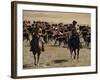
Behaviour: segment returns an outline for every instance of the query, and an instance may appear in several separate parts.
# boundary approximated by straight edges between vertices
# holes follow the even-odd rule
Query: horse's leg
[[[50,40],[50,36],[48,36],[48,43]]]
[[[39,61],[41,52],[38,52],[37,57],[37,66],[39,66]]]
[[[27,36],[27,41],[29,41],[29,36]]]
[[[55,41],[54,45],[58,44],[57,43],[57,39],[55,39]]]
[[[76,57],[76,49],[72,50],[74,51],[74,60]]]
[[[85,43],[84,47],[87,47],[87,42],[85,36],[84,39],[84,43]]]
[[[28,46],[30,46],[29,43],[30,43],[30,39],[28,33],[26,38],[28,43]]]
[[[34,65],[38,65],[36,63],[36,53],[33,53],[34,57]]]
[[[72,58],[72,54],[73,52],[72,48],[70,48],[71,60]]]
[[[79,49],[77,49],[77,60],[79,60]]]
[[[89,41],[87,41],[87,48],[89,48]]]
[[[60,38],[59,40],[59,45],[60,47],[62,42]]]

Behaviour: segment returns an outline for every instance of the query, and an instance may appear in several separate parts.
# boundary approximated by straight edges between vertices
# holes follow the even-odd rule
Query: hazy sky
[[[30,20],[32,23],[35,19],[35,21],[39,20],[40,21],[46,21],[56,23],[62,22],[65,23],[72,23],[73,20],[75,20],[79,23],[77,24],[83,24],[90,25],[91,23],[90,19],[91,21],[91,14],[87,13],[73,13],[65,12],[67,13],[59,12],[44,12],[34,11],[30,11],[24,10],[23,13],[23,19],[26,20]]]

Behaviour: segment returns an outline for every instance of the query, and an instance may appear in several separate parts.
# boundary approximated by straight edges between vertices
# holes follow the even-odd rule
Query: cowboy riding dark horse
[[[79,55],[80,45],[80,41],[78,32],[76,30],[75,25],[78,23],[75,21],[73,21],[73,23],[71,27],[71,33],[70,37],[68,41],[68,46],[70,50],[71,57],[71,59],[73,55],[72,55],[74,51],[74,58],[75,60],[77,55],[77,61],[79,59]]]
[[[33,31],[32,39],[30,43],[31,47],[30,52],[31,50],[34,56],[34,65],[38,65],[37,66],[39,65],[39,61],[41,53],[41,51],[44,51],[44,41],[42,35],[39,35],[38,29],[36,29],[34,33]]]

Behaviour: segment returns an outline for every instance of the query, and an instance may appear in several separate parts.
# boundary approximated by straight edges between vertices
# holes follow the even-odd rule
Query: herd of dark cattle
[[[30,43],[30,52],[31,50],[34,56],[34,64],[37,65],[38,65],[39,61],[39,56],[40,58],[41,51],[45,51],[45,44],[48,44],[50,42],[54,42],[54,46],[55,45],[61,46],[62,45],[62,43],[64,48],[66,44],[68,46],[66,47],[70,50],[71,58],[77,59],[78,61],[79,57],[79,52],[81,47],[82,49],[83,45],[82,43],[84,42],[86,47],[88,47],[90,45],[91,41],[91,27],[89,26],[83,25],[79,25],[78,26],[77,21],[73,20],[74,21],[70,24],[59,23],[59,24],[52,23],[40,21],[34,21],[31,25],[30,21],[23,21],[23,40],[27,39]],[[33,38],[31,39],[30,40],[30,35]],[[74,56],[71,55],[74,53]],[[36,56],[37,54],[37,58]]]

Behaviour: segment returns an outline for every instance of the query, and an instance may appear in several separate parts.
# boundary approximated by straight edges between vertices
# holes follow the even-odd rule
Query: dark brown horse
[[[68,46],[70,50],[71,58],[73,57],[73,51],[74,53],[74,58],[75,60],[77,55],[77,61],[79,59],[79,55],[80,45],[80,41],[79,36],[77,32],[76,32],[74,33],[70,36],[70,37],[68,41]]]
[[[44,51],[44,41],[42,37],[37,33],[39,32],[37,32],[32,35],[32,39],[30,43],[31,47],[30,52],[31,50],[34,56],[34,65],[38,65],[37,66],[39,65],[39,61],[41,53],[41,51]]]

